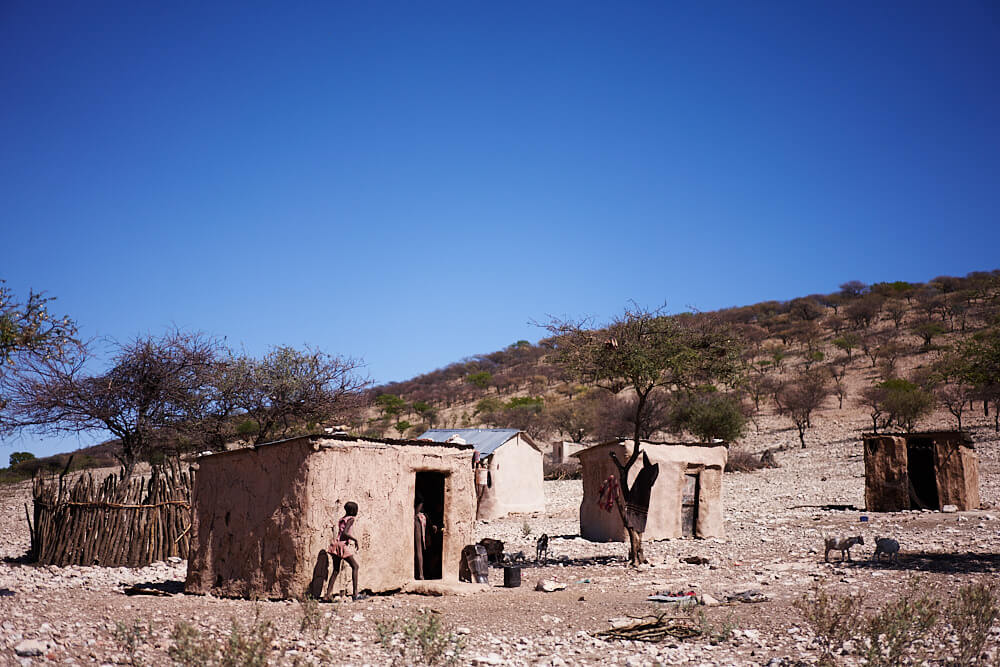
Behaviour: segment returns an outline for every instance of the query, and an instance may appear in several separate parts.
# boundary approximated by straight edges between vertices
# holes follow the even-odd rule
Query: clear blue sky
[[[708,309],[832,291],[843,281],[920,280],[1000,267],[1000,8],[990,0],[947,3],[402,2],[240,3],[33,2],[11,0],[0,5],[0,276],[21,296],[31,287],[58,297],[56,310],[75,317],[85,335],[123,339],[176,326],[217,334],[257,355],[273,344],[312,344],[332,353],[362,357],[375,381],[402,379],[542,333],[528,322],[551,315],[607,319],[632,299],[644,305]],[[8,444],[42,454],[70,446],[28,438]]]

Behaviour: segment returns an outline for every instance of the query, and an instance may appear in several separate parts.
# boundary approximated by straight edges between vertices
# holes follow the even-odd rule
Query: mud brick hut
[[[541,449],[527,433],[516,429],[433,429],[425,432],[419,438],[439,442],[464,442],[474,447],[484,468],[477,483],[478,501],[477,518],[481,520],[494,519],[512,513],[544,512],[545,500],[543,485],[543,454]]]
[[[428,578],[457,581],[462,547],[473,542],[475,511],[472,462],[473,448],[468,445],[360,438],[336,435],[303,437],[200,457],[192,501],[192,545],[185,588],[187,592],[240,597],[300,598],[307,593],[318,595],[314,578],[322,579],[329,564],[324,549],[330,542],[346,501],[355,501],[360,508],[353,532],[360,544],[357,557],[360,566],[359,589],[380,592],[402,589],[414,579],[414,498],[422,498],[429,524],[443,527],[442,539],[431,541],[432,553],[425,557]]]
[[[960,511],[979,508],[979,479],[977,458],[972,441],[967,433],[956,431],[942,431],[905,434],[864,434],[865,490],[866,507],[870,511],[890,512],[911,509],[941,509],[946,505],[955,505]]]
[[[664,443],[642,442],[640,448],[653,464],[659,464],[659,473],[652,487],[644,539],[651,540],[685,537],[724,537],[724,517],[722,497],[722,478],[728,455],[726,443]],[[609,455],[614,451],[623,464],[633,449],[633,441],[620,439],[599,444],[575,453],[581,463],[583,486],[583,498],[580,508],[580,536],[593,541],[626,541],[627,534],[617,509],[605,510],[600,505],[601,487],[610,476],[617,478],[617,471]],[[642,466],[641,459],[629,471],[629,484],[633,482]]]

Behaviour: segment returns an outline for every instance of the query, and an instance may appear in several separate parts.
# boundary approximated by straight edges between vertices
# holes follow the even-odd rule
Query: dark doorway
[[[445,474],[431,471],[421,471],[416,473],[415,490],[415,503],[422,502],[426,521],[425,544],[423,554],[424,579],[442,579],[443,534],[445,506]]]
[[[682,499],[681,517],[682,523],[682,535],[685,537],[696,537],[696,531],[699,494],[700,490],[699,479],[699,474],[686,474],[684,480],[685,481]]]
[[[911,507],[915,509],[939,509],[939,504],[934,457],[933,441],[929,439],[912,438],[907,441],[907,449],[909,488]]]

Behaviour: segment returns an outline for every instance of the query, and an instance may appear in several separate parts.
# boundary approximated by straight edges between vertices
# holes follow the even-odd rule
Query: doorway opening
[[[414,577],[420,579],[442,579],[443,533],[445,509],[445,473],[430,471],[416,472],[414,508],[421,504],[425,518],[422,541],[419,535],[420,528],[415,525],[415,540]],[[418,571],[422,566],[423,572]],[[420,555],[415,552],[421,550]]]
[[[936,477],[933,440],[920,438],[910,438],[907,442],[907,469],[909,480],[909,490],[911,507],[915,509],[939,509],[939,501]]]
[[[700,490],[700,476],[696,473],[687,473],[684,479],[684,488],[682,498],[681,516],[682,526],[682,535],[685,537],[696,537],[696,532],[698,509]]]

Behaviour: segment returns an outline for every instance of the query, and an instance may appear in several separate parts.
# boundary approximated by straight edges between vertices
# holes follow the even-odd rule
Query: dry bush
[[[819,665],[835,665],[838,649],[851,639],[856,650],[868,666],[893,666],[901,664],[918,664],[925,660],[951,665],[971,666],[985,664],[982,659],[991,636],[990,632],[1000,613],[1000,602],[995,584],[972,583],[959,588],[946,605],[942,600],[942,591],[928,586],[914,577],[898,595],[867,615],[862,612],[862,598],[827,593],[821,588],[799,599],[795,604],[814,634],[821,653]]]
[[[902,663],[904,656],[919,662],[927,648],[925,643],[940,618],[941,604],[939,592],[929,589],[915,578],[898,597],[885,604],[862,623],[863,654],[867,665],[875,667],[893,667]]]
[[[1000,601],[997,596],[997,589],[995,584],[972,583],[960,588],[945,610],[945,618],[954,633],[956,641],[956,653],[953,657],[953,664],[963,666],[971,666],[979,664],[993,625],[1000,614]]]
[[[804,595],[793,604],[803,615],[805,620],[812,630],[820,647],[821,653],[819,665],[835,665],[834,653],[848,640],[852,638],[861,608],[862,601],[860,597],[829,594],[818,585],[810,595]]]
[[[141,624],[138,619],[134,619],[131,625],[118,620],[113,634],[116,642],[128,658],[129,664],[135,667],[141,667],[144,663],[138,653],[138,649],[148,640],[148,628]]]
[[[391,657],[393,665],[451,665],[460,664],[460,656],[465,644],[464,638],[449,631],[442,625],[439,616],[434,612],[422,610],[415,615],[404,619],[395,619],[388,621],[376,621],[375,626],[377,636],[382,647]]]
[[[741,448],[734,447],[730,448],[725,468],[725,472],[749,472],[767,467],[761,460],[760,456]]]
[[[310,596],[307,596],[300,601],[300,610],[302,614],[299,631],[302,633],[310,633],[318,637],[323,639],[327,638],[332,630],[332,620],[329,614],[322,609],[317,599]]]
[[[210,636],[203,636],[197,628],[185,622],[177,623],[172,634],[174,643],[168,650],[168,655],[174,663],[186,667],[207,666],[230,667],[267,667],[272,646],[277,635],[272,622],[260,619],[260,609],[256,608],[253,624],[244,626],[233,617],[229,636],[223,641],[214,639]]]
[[[559,480],[582,479],[582,470],[579,463],[555,463],[546,457],[543,461],[543,478],[546,480]]]

